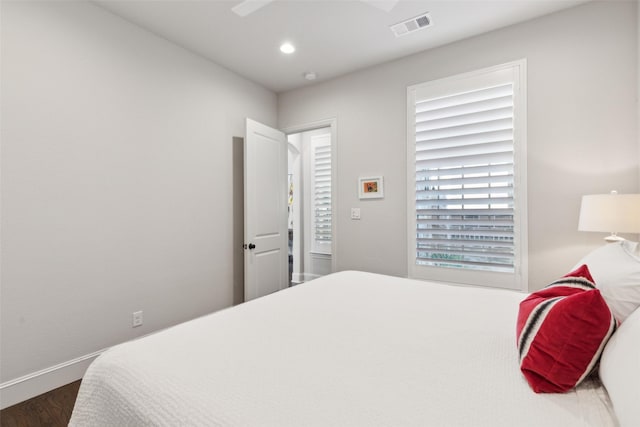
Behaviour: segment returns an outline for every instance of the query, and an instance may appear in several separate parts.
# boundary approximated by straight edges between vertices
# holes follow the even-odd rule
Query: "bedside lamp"
[[[617,232],[630,233],[640,233],[640,194],[618,194],[615,190],[608,194],[586,195],[582,197],[578,229],[581,231],[608,232],[612,234],[604,239],[608,242],[614,242],[626,239],[617,236]]]

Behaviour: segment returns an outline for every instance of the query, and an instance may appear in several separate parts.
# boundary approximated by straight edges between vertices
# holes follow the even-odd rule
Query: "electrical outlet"
[[[137,311],[132,314],[132,327],[135,327],[142,326],[143,322],[143,311]]]

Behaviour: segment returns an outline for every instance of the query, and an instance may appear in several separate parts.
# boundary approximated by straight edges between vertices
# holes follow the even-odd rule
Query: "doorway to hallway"
[[[332,145],[332,128],[329,126],[288,134],[288,220],[289,274],[290,286],[298,284],[331,273],[333,269],[333,238],[334,230],[332,194],[333,184]]]

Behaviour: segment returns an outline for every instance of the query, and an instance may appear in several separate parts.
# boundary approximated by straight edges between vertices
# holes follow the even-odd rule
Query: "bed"
[[[617,426],[617,420],[607,393],[598,380],[591,377],[574,390],[563,394],[534,394],[519,371],[514,332],[518,306],[525,294],[511,291],[453,286],[346,270],[194,320],[108,350],[91,365],[83,379],[70,426],[505,426]]]

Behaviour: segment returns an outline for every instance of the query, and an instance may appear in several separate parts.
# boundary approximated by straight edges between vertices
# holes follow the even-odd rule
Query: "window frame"
[[[526,87],[526,59],[519,60],[482,69],[413,85],[407,87],[407,240],[408,278],[446,282],[468,285],[492,287],[526,291],[528,266],[527,259],[528,238],[527,231],[526,138],[527,134]],[[514,272],[499,272],[471,269],[418,265],[416,261],[417,240],[416,235],[416,148],[415,111],[417,99],[432,98],[478,89],[505,72],[511,73],[513,83],[514,121],[513,127],[514,199]]]

